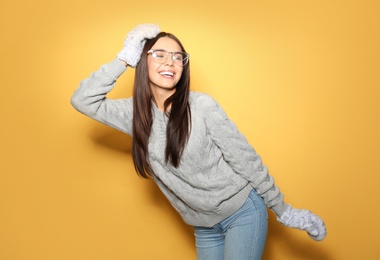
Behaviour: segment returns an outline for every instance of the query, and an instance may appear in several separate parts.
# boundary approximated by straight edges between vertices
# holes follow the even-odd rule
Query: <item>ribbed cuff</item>
[[[290,205],[284,202],[279,202],[281,203],[278,203],[270,209],[279,217],[281,217],[284,212],[290,207]]]
[[[127,70],[127,66],[122,61],[117,58],[111,61],[111,62],[107,64],[107,69],[109,73],[109,75],[111,75],[117,78],[123,73]]]

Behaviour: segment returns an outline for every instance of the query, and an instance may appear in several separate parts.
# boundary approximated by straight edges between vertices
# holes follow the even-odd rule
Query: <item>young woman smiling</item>
[[[323,240],[326,235],[326,229],[322,219],[308,210],[296,209],[284,202],[282,194],[259,156],[216,101],[206,94],[190,91],[190,66],[189,57],[180,41],[173,34],[162,32],[156,25],[144,24],[138,26],[128,34],[122,50],[118,54],[116,59],[102,67],[88,78],[83,80],[71,99],[72,105],[79,111],[94,119],[126,133],[132,136],[132,155],[135,168],[140,176],[153,179],[186,223],[193,226],[196,240],[197,256],[199,260],[240,260],[261,259],[267,236],[267,207],[276,213],[278,221],[283,225],[304,230],[315,240]],[[106,94],[112,90],[117,80],[128,67],[136,68],[133,97],[113,100],[106,98]]]

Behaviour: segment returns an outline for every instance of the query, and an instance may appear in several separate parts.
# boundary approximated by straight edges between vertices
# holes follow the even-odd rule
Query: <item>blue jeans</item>
[[[267,210],[262,198],[253,190],[241,208],[236,212],[224,220],[210,228],[204,227],[194,227],[196,241],[197,255],[197,260],[257,260],[261,259],[264,249],[266,241],[268,225],[268,219]]]

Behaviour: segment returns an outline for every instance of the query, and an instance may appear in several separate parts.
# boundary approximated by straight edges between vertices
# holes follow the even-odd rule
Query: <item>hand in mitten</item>
[[[160,28],[156,25],[152,24],[141,24],[136,27],[131,31],[128,34],[126,38],[124,43],[124,47],[117,55],[118,59],[125,61],[128,65],[132,67],[136,67],[141,57],[142,51],[145,43],[147,39],[151,39],[155,37],[160,32]]]
[[[308,235],[313,239],[317,241],[320,241],[324,239],[326,235],[326,228],[324,223],[322,219],[318,216],[307,210],[299,209],[295,209],[290,206],[282,215],[281,217],[277,217],[277,220],[281,223],[286,226],[303,230],[307,231]]]

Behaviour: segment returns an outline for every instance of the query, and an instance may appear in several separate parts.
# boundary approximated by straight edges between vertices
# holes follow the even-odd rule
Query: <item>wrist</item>
[[[121,59],[119,59],[126,67],[129,66],[128,63]]]
[[[281,217],[288,209],[292,207],[291,205],[284,202],[282,202],[272,207],[271,206],[271,210],[275,213],[277,217],[281,218]]]

